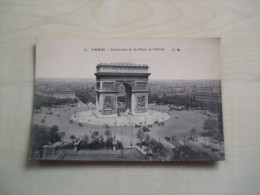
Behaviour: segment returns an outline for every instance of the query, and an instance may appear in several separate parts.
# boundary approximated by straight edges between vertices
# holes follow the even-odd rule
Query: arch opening
[[[117,92],[118,90],[117,99],[117,114],[128,113],[132,113],[131,104],[132,106],[132,86],[130,84],[126,83],[121,83],[118,85]]]

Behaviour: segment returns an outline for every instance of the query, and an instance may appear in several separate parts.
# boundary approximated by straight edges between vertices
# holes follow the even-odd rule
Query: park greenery
[[[196,132],[197,132],[197,129],[193,127],[190,129],[190,139],[193,140]]]
[[[43,154],[43,146],[46,145],[51,145],[58,142],[61,142],[63,137],[65,136],[65,132],[59,132],[59,128],[55,125],[51,127],[49,127],[41,125],[33,125],[32,129],[31,144],[31,155],[32,159],[35,153],[39,153],[41,158]],[[117,140],[114,144],[113,139],[111,132],[107,129],[104,134],[105,135],[100,135],[98,131],[93,131],[92,133],[83,135],[78,147],[78,149],[88,149],[92,150],[109,149],[113,149],[113,145],[115,145],[116,150],[117,149],[122,149],[124,148],[121,142]],[[71,142],[61,146],[59,147],[64,148],[68,148],[72,149],[73,147],[73,143],[77,142],[80,140],[74,135],[70,135]]]
[[[75,94],[82,102],[86,104],[92,102],[90,103],[95,103],[96,101],[95,97],[91,95],[91,90],[87,88],[88,89],[78,89],[75,93]]]
[[[139,141],[141,144],[144,137],[145,134],[144,133],[142,129],[143,128],[139,128],[136,134],[136,136],[139,140]]]
[[[148,148],[149,148],[151,152],[150,155],[151,159],[157,161],[166,161],[171,159],[172,157],[173,159],[173,155],[172,151],[171,151],[165,147],[162,143],[158,141],[153,138],[149,140]]]
[[[60,105],[72,104],[73,103],[78,103],[78,101],[75,97],[75,99],[66,98],[68,99],[60,99],[53,97],[39,96],[41,95],[35,94],[34,99],[34,109],[40,109],[42,107],[48,107]]]
[[[43,146],[46,145],[50,145],[57,142],[61,141],[61,140],[64,136],[64,132],[59,132],[59,130],[58,126],[55,125],[51,127],[49,127],[41,125],[36,125],[36,124],[32,126],[31,144],[31,155],[32,155],[36,152],[40,152],[41,157],[43,153]]]
[[[174,148],[173,150],[174,154],[172,159],[171,160],[177,161],[181,161],[194,160],[199,159],[199,155],[188,146],[186,145],[182,145],[184,146],[179,146],[178,148]]]
[[[223,141],[224,139],[222,127],[222,123],[220,127],[220,125],[218,120],[210,119],[206,119],[204,122],[204,130],[201,134],[201,136],[206,137],[207,137],[213,140],[214,139],[218,141]]]
[[[156,140],[153,138],[151,138],[149,134],[144,132],[143,128],[139,128],[136,134],[136,136],[139,141],[139,143],[137,143],[137,146],[147,151],[147,157],[151,159],[149,160],[170,160],[172,153],[170,150],[166,149],[164,145],[160,142]],[[142,148],[145,147],[147,148]]]
[[[93,150],[108,149],[113,149],[113,138],[111,132],[108,130],[106,130],[104,134],[105,135],[100,135],[98,131],[93,131],[90,135],[86,134],[82,137],[82,141],[80,143],[78,147],[78,149],[89,149]],[[121,142],[117,140],[115,144],[116,149],[123,149],[123,146]]]

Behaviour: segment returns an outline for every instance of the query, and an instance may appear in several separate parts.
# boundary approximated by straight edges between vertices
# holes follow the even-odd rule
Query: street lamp
[[[164,106],[163,108],[163,121],[164,119]]]
[[[133,142],[132,137],[132,122],[131,124],[131,137],[130,146],[132,146],[132,140]]]
[[[121,151],[121,155],[123,155],[123,149],[122,136],[122,124],[121,127],[121,146],[122,144]]]
[[[122,124],[121,126],[121,144],[122,142]]]

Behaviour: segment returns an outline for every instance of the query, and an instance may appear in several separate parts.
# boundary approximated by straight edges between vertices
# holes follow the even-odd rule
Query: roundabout
[[[96,125],[100,125],[119,126],[136,126],[153,124],[156,122],[160,123],[165,121],[169,119],[170,117],[171,116],[166,113],[165,113],[153,110],[149,110],[145,113],[143,113],[139,115],[133,115],[135,116],[130,115],[114,116],[98,117],[97,118],[94,110],[89,110],[87,111],[79,112],[72,115],[71,118],[72,120],[77,122],[80,123]]]

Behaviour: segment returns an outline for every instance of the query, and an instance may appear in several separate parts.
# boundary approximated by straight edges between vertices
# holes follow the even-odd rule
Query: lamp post
[[[131,124],[131,137],[130,146],[132,146],[132,140],[133,142],[132,137],[132,122]]]
[[[164,119],[164,106],[163,108],[163,121]]]
[[[122,146],[121,151],[121,155],[123,155],[123,150],[122,137],[122,124],[121,127],[121,144]]]
[[[122,124],[121,126],[121,144],[122,142]]]

